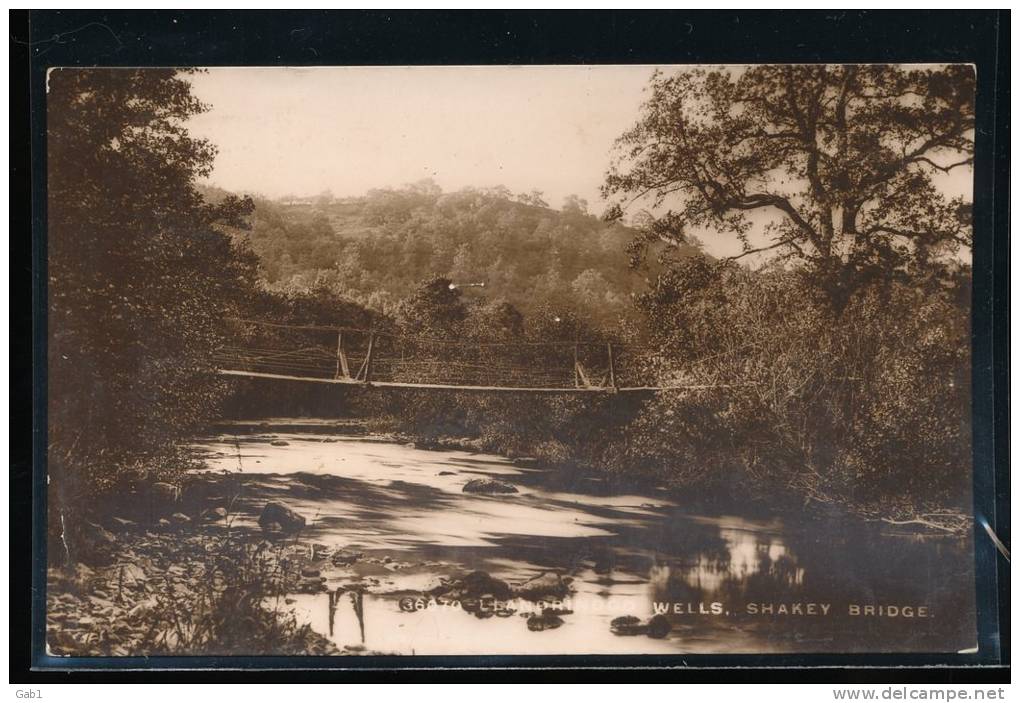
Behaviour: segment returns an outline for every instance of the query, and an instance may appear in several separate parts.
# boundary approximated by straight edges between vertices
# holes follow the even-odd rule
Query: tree
[[[422,283],[414,293],[401,304],[399,314],[401,323],[409,330],[418,332],[441,331],[450,331],[467,316],[467,309],[463,300],[461,291],[448,278],[434,277]]]
[[[581,272],[571,283],[571,289],[578,306],[582,310],[592,319],[597,321],[611,320],[625,308],[626,298],[618,293],[606,278],[601,271],[589,268]]]
[[[224,341],[224,318],[239,307],[255,284],[255,257],[227,234],[227,228],[242,228],[253,203],[230,195],[209,206],[195,188],[196,178],[209,172],[214,154],[213,146],[188,134],[183,121],[205,108],[190,92],[190,84],[172,69],[55,69],[48,76],[48,100],[49,464],[54,508],[81,507],[83,495],[110,489],[128,474],[156,474],[185,467],[176,445],[212,413],[223,389],[212,374],[212,354]]]
[[[315,205],[318,207],[328,207],[335,200],[335,196],[330,189],[325,189],[315,196]]]
[[[971,247],[970,203],[944,195],[935,181],[936,174],[951,174],[973,163],[975,73],[969,66],[911,69],[887,65],[864,66],[759,66],[747,69],[687,70],[671,76],[655,74],[641,120],[617,141],[619,152],[603,188],[604,195],[622,197],[609,210],[611,219],[634,201],[650,195],[654,207],[672,206],[652,222],[636,245],[643,256],[651,243],[683,244],[692,229],[732,235],[741,240],[742,252],[733,259],[760,252],[799,262],[838,310],[857,290],[871,283],[946,263],[960,247]],[[771,217],[756,238],[754,225]]]
[[[524,333],[524,316],[514,305],[507,301],[501,299],[484,304],[475,306],[470,312],[468,334],[487,340],[515,340],[521,338]]]
[[[578,215],[586,215],[588,212],[588,201],[574,194],[572,194],[567,196],[564,200],[562,208],[562,212]]]
[[[544,194],[541,190],[533,189],[528,193],[521,193],[516,197],[517,201],[523,204],[543,208],[548,208],[548,204],[544,199]]]

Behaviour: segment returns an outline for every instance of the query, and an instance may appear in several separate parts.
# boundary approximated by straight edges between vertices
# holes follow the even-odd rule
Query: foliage
[[[400,304],[399,319],[404,330],[410,332],[433,330],[448,331],[467,317],[467,311],[461,291],[456,288],[450,278],[436,277],[425,282],[409,297]]]
[[[263,321],[271,321],[282,325],[331,326],[342,326],[363,329],[392,325],[392,319],[345,297],[342,292],[338,291],[328,276],[319,276],[307,285],[295,284],[272,289],[262,285],[250,291],[243,307],[239,311],[247,318]]]
[[[114,559],[86,559],[60,568],[51,564],[47,577],[47,646],[52,653],[65,656],[309,655],[338,653],[334,645],[298,619],[289,595],[301,590],[302,566],[307,564],[308,545],[295,540],[267,542],[251,531],[233,527],[230,515],[223,526],[183,532],[160,530],[118,534],[109,554]]]
[[[929,501],[962,506],[967,499],[970,479],[969,278],[962,274],[949,285],[898,285],[856,296],[840,315],[814,299],[801,276],[779,268],[760,272],[694,259],[664,275],[642,303],[647,315],[660,321],[651,362],[664,385],[689,385],[690,390],[661,392],[634,426],[637,462],[658,461],[672,470],[671,482],[745,486],[758,490],[792,489],[794,494],[861,505],[879,501],[896,503]]]
[[[972,67],[906,68],[889,65],[851,66],[786,66],[685,71],[654,76],[640,122],[618,140],[619,154],[603,192],[634,200],[650,194],[656,207],[669,206],[668,212],[650,222],[635,243],[639,257],[653,244],[683,245],[692,233],[708,231],[738,238],[743,250],[739,257],[766,252],[795,263],[838,309],[848,304],[855,291],[872,284],[912,275],[953,261],[952,254],[971,243],[970,203],[944,195],[935,178],[972,164],[974,131],[974,73]],[[621,214],[626,200],[611,207],[612,215]]]
[[[286,599],[299,575],[300,563],[288,559],[283,546],[228,533],[210,537],[198,559],[187,564],[194,574],[185,590],[168,580],[164,588],[158,590],[151,606],[145,609],[143,615],[147,625],[146,637],[136,646],[140,653],[164,655],[307,655],[313,647],[329,649],[329,645],[306,624],[298,624],[295,614],[286,604]]]
[[[224,390],[209,374],[211,352],[223,341],[224,315],[238,308],[255,284],[256,259],[233,242],[222,226],[243,227],[252,202],[228,196],[215,206],[206,204],[194,186],[195,178],[208,173],[215,148],[189,136],[182,122],[205,108],[189,93],[189,84],[172,69],[55,69],[48,75],[48,185],[49,463],[56,506],[81,505],[85,494],[110,489],[127,471],[166,472],[182,469],[183,459],[176,455],[175,443],[206,420]]]

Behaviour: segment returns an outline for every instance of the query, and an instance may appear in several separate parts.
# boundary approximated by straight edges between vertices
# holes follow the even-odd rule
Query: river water
[[[762,509],[699,510],[691,499],[659,489],[611,495],[597,479],[568,480],[539,464],[472,452],[424,450],[383,438],[351,435],[328,423],[312,426],[278,421],[255,430],[240,425],[198,443],[211,469],[243,476],[245,492],[238,504],[242,521],[253,523],[266,500],[281,500],[310,522],[302,538],[365,555],[354,565],[324,568],[329,593],[293,595],[292,604],[297,616],[350,652],[417,654],[559,654],[879,652],[954,652],[975,646],[973,573],[969,540],[916,535],[842,516],[779,515]],[[572,578],[573,595],[555,607],[570,611],[556,629],[530,631],[525,611],[506,617],[480,617],[457,607],[432,604],[420,596],[441,582],[479,569],[515,585],[546,571]],[[673,628],[664,639],[613,634],[610,622],[626,614],[646,621],[656,612],[665,612]],[[489,496],[463,493],[464,483],[476,477],[498,478],[517,486],[518,494]],[[358,614],[352,590],[364,591]]]

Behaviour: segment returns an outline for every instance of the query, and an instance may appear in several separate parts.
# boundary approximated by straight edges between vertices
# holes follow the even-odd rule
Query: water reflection
[[[726,587],[732,589],[734,585],[756,577],[766,579],[786,590],[803,584],[804,570],[797,563],[797,558],[787,547],[781,538],[732,528],[719,528],[718,537],[722,543],[717,549],[699,550],[693,553],[690,561],[679,560],[672,566],[661,564],[652,565],[649,577],[653,584],[661,584],[663,590],[674,580],[681,581],[700,594],[714,598]]]

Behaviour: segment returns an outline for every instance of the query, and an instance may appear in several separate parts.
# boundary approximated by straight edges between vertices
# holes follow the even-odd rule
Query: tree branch
[[[928,157],[920,156],[913,160],[913,163],[926,163],[938,170],[945,173],[948,173],[955,168],[973,164],[973,157],[969,157],[960,161],[944,166],[938,164]]]
[[[747,250],[739,254],[721,258],[720,261],[734,261],[749,255],[760,253],[776,249],[783,246],[791,245],[800,250],[792,240],[785,239],[771,245]]]

